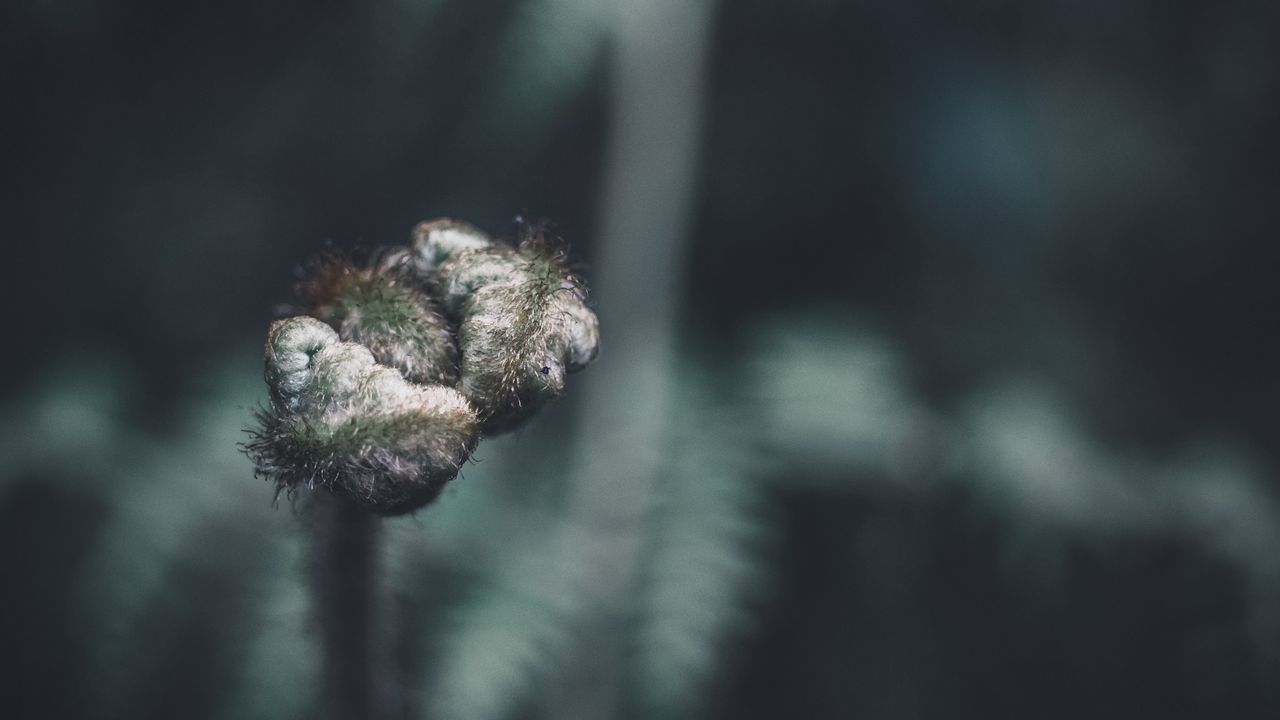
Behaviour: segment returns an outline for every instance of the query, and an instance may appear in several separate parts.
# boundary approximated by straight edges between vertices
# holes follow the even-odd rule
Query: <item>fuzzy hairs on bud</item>
[[[358,268],[343,260],[329,259],[320,262],[302,288],[310,306],[310,314],[334,327],[342,340],[358,343],[368,348],[378,363],[395,368],[412,383],[453,385],[457,379],[457,351],[452,332],[438,310],[435,301],[421,289],[413,275],[405,269],[382,264],[369,268]]]
[[[383,515],[408,513],[432,501],[458,472],[477,442],[479,419],[464,395],[444,385],[417,385],[406,380],[399,369],[378,363],[372,351],[359,343],[341,341],[336,331],[318,319],[302,316],[277,321],[270,330],[266,350],[266,377],[272,393],[272,406],[260,414],[261,425],[247,446],[260,475],[275,480],[280,491],[320,485]]]
[[[265,354],[270,405],[258,413],[259,426],[245,446],[259,475],[275,481],[278,493],[319,486],[383,515],[408,513],[434,500],[467,460],[482,434],[499,434],[516,428],[564,391],[567,375],[586,366],[596,357],[599,341],[598,320],[586,303],[586,287],[569,269],[563,250],[545,238],[542,225],[525,225],[518,246],[497,242],[472,225],[448,218],[419,223],[408,246],[382,252],[366,267],[335,258],[317,261],[301,288],[309,315],[277,321],[270,329]]]
[[[566,374],[585,367],[597,354],[599,335],[597,316],[585,305],[585,286],[568,269],[564,254],[545,239],[540,228],[529,228],[516,248],[490,239],[469,226],[446,221],[420,224],[412,248],[417,266],[430,268],[430,287],[449,318],[457,322],[461,358],[459,388],[480,414],[482,432],[494,435],[514,429],[564,391]]]

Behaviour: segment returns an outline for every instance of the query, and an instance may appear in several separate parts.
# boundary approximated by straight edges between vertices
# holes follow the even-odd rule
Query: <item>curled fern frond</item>
[[[405,379],[415,383],[452,384],[457,380],[457,351],[451,331],[430,297],[419,288],[411,275],[395,267],[359,268],[343,260],[328,260],[318,267],[307,286],[310,314],[336,328],[342,340],[358,343],[371,351],[377,362],[398,369]]]
[[[467,459],[478,438],[476,414],[464,397],[455,390],[439,385],[420,386],[406,381],[398,370],[377,363],[371,351],[360,344],[340,341],[336,332],[318,319],[297,316],[273,324],[267,346],[267,377],[273,391],[272,407],[260,413],[260,426],[247,446],[259,475],[274,480],[279,490],[291,491],[299,487],[325,487],[383,515],[409,513],[434,499]]]
[[[452,229],[419,232],[413,247],[421,265],[432,267],[432,286],[446,313],[459,323],[458,336],[461,353],[459,389],[481,413],[483,430],[491,435],[517,428],[544,405],[563,394],[567,374],[585,367],[598,352],[599,332],[597,317],[586,305],[585,285],[569,270],[564,252],[535,228],[515,247]]]
[[[259,413],[258,426],[246,447],[259,475],[275,481],[278,493],[320,487],[350,498],[379,513],[391,515],[413,511],[434,499],[469,457],[481,434],[496,434],[515,428],[564,391],[566,374],[586,366],[598,351],[598,321],[586,304],[585,286],[569,269],[564,250],[547,240],[540,226],[529,226],[517,247],[496,241],[467,223],[446,219],[419,223],[409,246],[382,252],[364,267],[333,255],[313,262],[300,289],[308,315],[289,318],[272,325],[266,349],[266,378],[271,390],[270,406]]]

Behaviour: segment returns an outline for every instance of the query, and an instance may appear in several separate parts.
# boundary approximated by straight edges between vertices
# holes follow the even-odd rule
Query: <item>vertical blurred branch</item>
[[[682,245],[687,232],[694,185],[711,0],[646,0],[613,3],[611,21],[613,46],[612,113],[613,133],[607,160],[599,249],[592,272],[602,327],[607,328],[599,364],[584,380],[584,401],[573,476],[575,480],[572,514],[584,532],[582,597],[588,617],[581,626],[592,645],[590,653],[579,653],[559,697],[552,699],[552,717],[605,719],[616,714],[623,652],[617,631],[625,616],[627,598],[634,585],[645,513],[651,502],[672,388],[674,324],[682,282]]]

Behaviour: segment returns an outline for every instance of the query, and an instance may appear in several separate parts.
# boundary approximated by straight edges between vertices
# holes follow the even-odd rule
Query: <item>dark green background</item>
[[[912,405],[954,419],[947,432],[968,438],[969,408],[981,390],[1033,378],[1089,445],[1139,477],[1146,501],[1177,494],[1160,484],[1190,462],[1188,448],[1212,446],[1247,467],[1259,499],[1224,506],[1208,534],[1274,525],[1280,307],[1280,12],[1269,2],[721,2],[713,10],[690,231],[678,301],[679,356],[711,368],[710,394],[732,401],[756,395],[714,368],[733,368],[756,352],[761,325],[820,319],[855,344],[868,332],[887,341]],[[119,505],[132,497],[106,480],[141,466],[124,439],[77,464],[46,462],[83,427],[61,414],[53,425],[33,420],[32,409],[99,401],[84,394],[98,387],[118,438],[126,436],[140,448],[175,448],[193,399],[208,396],[212,376],[257,373],[254,356],[277,307],[290,301],[294,272],[327,242],[342,251],[402,242],[416,221],[445,214],[509,234],[515,214],[552,218],[591,278],[610,131],[611,59],[607,45],[583,52],[570,71],[548,71],[525,54],[526,38],[542,31],[525,2],[37,3],[17,0],[0,9],[5,131],[0,135],[6,268],[2,387],[6,460],[0,466],[0,713],[11,717],[93,716],[98,678],[80,581]],[[985,473],[981,461],[946,465],[923,490],[877,490],[877,472],[799,444],[787,463],[751,473],[762,484],[753,519],[767,540],[753,557],[763,586],[736,607],[751,619],[718,644],[698,715],[721,718],[1273,718],[1280,711],[1279,547],[1247,535],[1234,552],[1204,536],[1196,499],[1127,526],[1101,501],[1054,523],[971,478]],[[240,716],[226,689],[249,630],[238,629],[238,608],[199,598],[254,596],[216,557],[185,563],[180,553],[142,615],[147,643],[131,642],[129,718]],[[172,529],[233,549],[236,523]],[[539,702],[514,702],[518,717],[542,717]],[[823,405],[840,425],[838,393]],[[549,427],[566,426],[571,402]]]

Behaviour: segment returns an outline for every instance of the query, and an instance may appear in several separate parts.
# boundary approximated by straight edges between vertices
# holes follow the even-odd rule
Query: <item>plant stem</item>
[[[376,682],[380,664],[375,652],[377,591],[377,562],[380,537],[380,518],[349,501],[324,493],[317,493],[312,507],[314,540],[313,561],[314,590],[323,651],[321,717],[333,720],[349,720],[381,717],[381,704]]]

